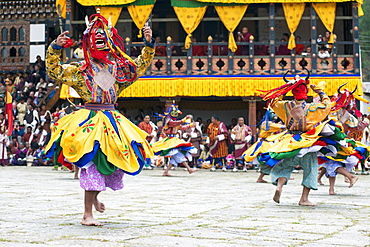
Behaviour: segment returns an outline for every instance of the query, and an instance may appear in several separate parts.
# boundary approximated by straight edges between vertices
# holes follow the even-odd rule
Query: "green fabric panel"
[[[195,8],[207,6],[209,6],[209,4],[207,3],[198,2],[195,0],[171,0],[171,6],[174,7],[180,7]]]
[[[114,173],[116,171],[117,167],[112,164],[113,163],[108,162],[107,158],[103,152],[99,148],[92,161],[96,165],[99,172],[104,175],[110,175]]]
[[[295,157],[299,152],[302,149],[297,149],[289,152],[277,153],[270,153],[271,158],[276,159],[280,159],[278,160],[289,158]]]
[[[334,134],[330,136],[328,136],[328,138],[338,141],[345,139],[346,135],[345,133],[341,132],[341,130],[339,128],[335,127]]]
[[[56,147],[55,151],[53,155],[53,163],[56,165],[62,165],[61,163],[57,161],[61,151],[62,151],[62,149],[60,145],[61,139],[61,135],[56,141]]]

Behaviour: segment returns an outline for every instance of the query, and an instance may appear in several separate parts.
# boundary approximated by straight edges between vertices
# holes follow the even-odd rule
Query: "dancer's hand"
[[[317,87],[317,86],[313,84],[310,84],[310,86],[313,91],[318,94],[322,92],[323,92],[323,90],[315,87]]]
[[[68,41],[69,39],[70,38],[65,35],[69,33],[69,31],[66,31],[62,33],[57,37],[56,41],[56,45],[63,47]]]
[[[148,24],[149,23],[146,23],[143,29],[144,33],[144,35],[145,39],[149,42],[151,42],[152,36],[152,31]]]

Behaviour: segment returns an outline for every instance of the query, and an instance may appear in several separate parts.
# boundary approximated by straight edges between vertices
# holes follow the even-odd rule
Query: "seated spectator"
[[[172,56],[183,56],[183,52],[181,48],[181,46],[172,46],[171,48],[171,52]]]
[[[322,59],[329,58],[330,56],[330,55],[327,49],[323,47],[321,47],[318,53],[318,57]]]
[[[37,55],[36,58],[36,60],[34,64],[35,66],[37,65],[41,70],[45,71],[46,66],[45,65],[45,61],[42,60],[40,55]]]
[[[35,65],[34,67],[34,71],[31,74],[31,79],[30,81],[36,84],[40,81],[40,77],[41,78],[45,79],[45,72],[42,70],[41,69],[39,65]]]
[[[195,37],[192,37],[192,44],[193,42],[192,49],[192,55],[195,56],[205,56],[206,54],[205,50],[206,48],[204,46],[200,45],[193,45],[198,42],[197,41]]]
[[[37,83],[36,88],[37,91],[39,88],[44,89],[48,88],[47,87],[47,82],[42,78],[39,79],[41,80]]]
[[[301,55],[304,50],[305,50],[305,46],[303,44],[299,44],[297,43],[301,42],[301,38],[300,36],[296,36],[295,40],[296,44],[295,51],[296,54]]]
[[[216,56],[223,56],[228,55],[228,46],[226,45],[213,45],[212,48],[212,54]],[[223,40],[221,42],[223,43],[227,41]]]
[[[29,126],[25,129],[27,129],[27,132],[23,134],[22,139],[22,143],[24,143],[29,142],[31,137],[33,133],[32,132],[32,128],[33,127]]]
[[[46,101],[50,101],[54,96],[56,94],[56,90],[54,89],[53,88],[54,84],[53,83],[49,83],[48,86],[47,90],[50,91],[51,91],[46,100]]]
[[[306,46],[305,50],[302,52],[302,55],[305,56],[310,56],[312,51],[312,50],[311,46]]]
[[[254,48],[254,55],[259,56],[269,55],[268,46],[264,45],[255,45]]]
[[[84,52],[82,47],[82,43],[81,42],[77,45],[79,46],[74,50],[73,55],[74,58],[80,59],[84,59]]]
[[[291,53],[292,52],[288,49],[288,45],[286,44],[281,44],[278,48],[276,52],[276,55],[290,55]],[[281,42],[286,42],[286,39],[281,39]]]
[[[15,153],[14,165],[26,165],[26,155],[28,150],[24,145],[24,143],[20,143],[19,146],[19,147],[16,154]]]
[[[158,35],[155,39],[156,43],[155,50],[155,56],[166,56],[166,46],[160,45],[162,46],[157,45],[161,43],[161,37],[159,36]]]

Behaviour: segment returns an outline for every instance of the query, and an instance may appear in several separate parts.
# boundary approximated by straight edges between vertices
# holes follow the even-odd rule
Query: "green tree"
[[[362,69],[363,77],[363,81],[370,81],[370,24],[369,26],[370,20],[370,1],[364,1],[362,7],[365,14],[364,16],[360,17],[359,22],[360,37],[361,55]]]

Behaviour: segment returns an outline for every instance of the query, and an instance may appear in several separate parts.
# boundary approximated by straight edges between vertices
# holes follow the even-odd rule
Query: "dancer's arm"
[[[46,56],[46,65],[48,74],[52,79],[60,81],[72,87],[72,82],[80,79],[83,81],[81,74],[80,74],[76,65],[61,65],[60,57],[62,54],[63,45],[65,44],[68,38],[66,35],[69,32],[67,31],[59,35],[56,40],[53,41],[48,48]]]
[[[155,41],[152,37],[152,31],[148,25],[145,25],[144,30],[144,45],[145,45],[141,52],[141,54],[136,60],[135,58],[135,62],[137,65],[137,72],[138,78],[144,75],[151,63],[154,57],[155,51]]]

